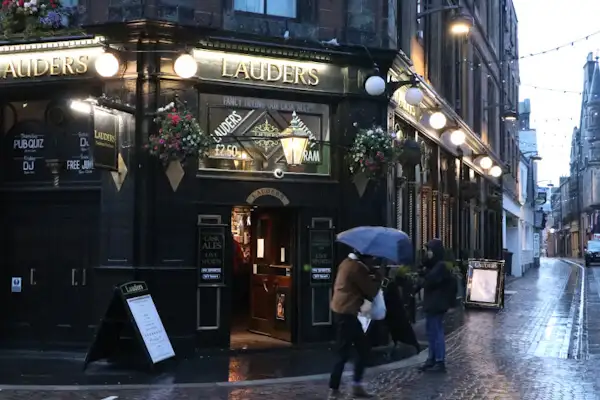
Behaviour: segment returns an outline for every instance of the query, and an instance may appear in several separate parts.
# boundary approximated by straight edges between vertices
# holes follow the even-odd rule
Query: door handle
[[[263,287],[265,291],[266,292],[268,293],[269,291],[266,284],[266,281],[263,281]]]
[[[87,282],[87,268],[82,268],[82,280],[81,284],[82,286],[86,286]]]
[[[35,280],[35,273],[36,269],[34,268],[30,268],[30,285],[33,286],[37,284]]]
[[[78,284],[78,282],[76,280],[76,275],[77,269],[75,268],[72,269],[71,278],[71,282],[72,286],[77,286]]]

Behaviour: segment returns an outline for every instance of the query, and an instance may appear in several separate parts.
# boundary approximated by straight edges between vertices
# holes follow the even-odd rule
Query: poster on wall
[[[311,278],[311,285],[331,285],[333,282],[333,270],[334,256],[333,252],[334,246],[334,233],[332,229],[311,229],[309,232],[309,250]]]
[[[467,283],[465,303],[466,308],[470,306],[488,308],[502,308],[504,304],[504,260],[469,259],[468,262]]]
[[[93,160],[95,168],[104,169],[114,171],[118,171],[118,141],[119,121],[117,116],[103,109],[96,107],[94,109],[94,123],[93,146]]]
[[[200,225],[198,232],[198,285],[222,285],[225,283],[224,276],[226,237],[226,225]]]
[[[286,319],[285,311],[286,309],[286,294],[284,293],[277,293],[276,296],[276,319],[278,320],[285,321]]]
[[[46,166],[46,161],[55,150],[51,136],[47,134],[47,129],[42,121],[29,120],[25,120],[15,124],[6,134],[3,141],[3,154],[5,169],[2,171],[8,180],[21,182],[44,181],[51,179],[50,169]]]

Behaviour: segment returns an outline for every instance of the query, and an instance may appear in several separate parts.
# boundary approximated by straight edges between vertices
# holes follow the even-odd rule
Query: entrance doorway
[[[252,348],[288,346],[292,340],[292,318],[294,307],[292,295],[293,274],[296,250],[295,245],[296,224],[294,211],[288,208],[270,208],[241,206],[232,208],[231,228],[232,228],[234,259],[233,265],[232,304],[233,315],[231,333],[231,348]]]

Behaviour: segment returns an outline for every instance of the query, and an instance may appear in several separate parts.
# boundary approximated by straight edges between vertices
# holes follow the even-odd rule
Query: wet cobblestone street
[[[448,373],[435,375],[417,372],[415,366],[424,359],[425,353],[403,364],[409,366],[385,371],[371,372],[368,376],[369,387],[378,394],[379,399],[409,400],[432,399],[512,399],[537,400],[600,399],[600,292],[600,268],[583,269],[577,265],[553,259],[544,259],[541,268],[529,271],[526,276],[511,283],[508,288],[506,307],[502,312],[472,310],[465,313],[463,326],[454,332],[448,340]],[[0,399],[13,400],[62,399],[124,400],[161,399],[251,400],[302,399],[325,399],[327,387],[325,379],[311,378],[262,385],[255,382],[246,387],[242,384],[202,385],[169,385],[168,379],[163,385],[122,388],[54,388],[50,390],[21,390],[5,389],[0,392]]]

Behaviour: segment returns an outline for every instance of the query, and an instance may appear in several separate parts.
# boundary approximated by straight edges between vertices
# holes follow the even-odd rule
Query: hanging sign
[[[468,261],[467,286],[465,304],[466,307],[471,306],[487,308],[503,308],[504,304],[504,260],[469,259]]]
[[[106,169],[113,171],[118,171],[118,119],[115,115],[96,107],[94,110],[94,123],[93,146],[93,159],[95,168]]]
[[[97,329],[95,336],[84,361],[84,368],[91,362],[103,359],[109,359],[121,353],[123,348],[130,345],[130,332],[133,332],[134,340],[137,345],[138,354],[147,366],[151,367],[158,363],[176,356],[174,350],[155,305],[146,283],[142,281],[133,281],[115,287],[107,310]]]

